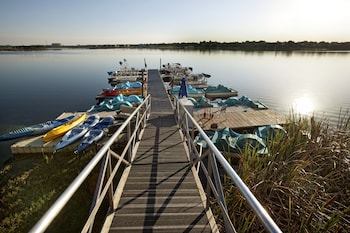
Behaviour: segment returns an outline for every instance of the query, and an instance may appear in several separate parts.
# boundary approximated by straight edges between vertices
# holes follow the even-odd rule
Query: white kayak
[[[96,125],[87,131],[89,132],[87,133],[86,133],[78,146],[77,151],[76,149],[75,153],[79,153],[83,151],[93,144],[97,142],[103,138],[105,130],[106,129],[110,126],[114,124],[114,118],[112,117],[106,117],[102,119]]]
[[[77,126],[66,133],[62,138],[60,142],[56,145],[55,150],[56,151],[58,151],[71,144],[79,139],[85,135],[88,131],[90,129],[96,125],[99,122],[100,118],[97,114],[93,114],[95,115],[90,115],[86,120]]]

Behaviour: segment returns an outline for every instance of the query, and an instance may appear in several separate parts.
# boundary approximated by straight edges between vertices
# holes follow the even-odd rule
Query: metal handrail
[[[98,211],[103,201],[108,195],[109,205],[109,210],[113,211],[115,207],[114,197],[117,193],[120,182],[115,189],[113,183],[119,167],[122,163],[130,167],[135,156],[137,144],[142,134],[143,127],[150,115],[151,103],[151,97],[147,96],[144,101],[127,119],[110,138],[83,170],[74,180],[44,215],[35,225],[30,232],[44,232],[49,226],[83,183],[99,163],[101,163],[100,175],[96,187],[94,199],[90,210],[90,214],[81,232],[87,232],[91,231],[97,211]],[[234,183],[245,198],[268,232],[282,232],[259,202],[240,178],[218,149],[214,145],[206,134],[184,106],[175,98],[175,112],[177,121],[181,129],[185,139],[190,153],[195,156],[195,162],[198,162],[197,171],[201,170],[205,175],[207,179],[207,195],[213,194],[223,214],[226,232],[236,232],[232,223],[229,217],[221,183],[217,163],[220,164],[228,176],[232,179]],[[113,151],[111,147],[117,139],[126,129],[128,141],[123,151],[120,155]],[[208,149],[204,154],[202,150],[198,151],[194,139],[194,128],[208,144]],[[111,163],[112,158],[117,159],[117,163],[112,166]],[[203,163],[203,158],[208,158],[208,166]],[[133,122],[134,130],[130,129]]]
[[[99,180],[97,184],[93,205],[90,210],[90,214],[82,231],[83,232],[91,231],[96,213],[107,194],[109,199],[110,209],[114,209],[113,198],[115,190],[113,190],[113,180],[121,163],[125,163],[129,167],[134,157],[135,150],[134,149],[141,133],[142,129],[150,115],[151,107],[151,98],[149,94],[145,99],[125,121],[97,153],[87,165],[74,180],[29,232],[34,233],[44,232],[49,226],[83,183],[88,177],[98,164],[102,161]],[[126,130],[127,130],[128,143],[120,156],[115,152],[111,150],[111,146],[115,143],[116,139]],[[112,168],[111,163],[111,158],[115,158],[119,161]],[[131,124],[135,124],[132,132],[131,128]],[[126,155],[130,156],[126,159],[123,159]],[[103,182],[105,177],[107,181]]]
[[[207,195],[209,195],[210,190],[215,197],[223,214],[226,232],[236,232],[228,214],[218,170],[217,161],[222,167],[227,175],[231,178],[238,189],[247,201],[251,208],[264,226],[269,232],[282,232],[261,204],[231,166],[222,154],[212,142],[197,122],[191,115],[183,104],[176,98],[174,98],[175,113],[178,124],[187,143],[191,155],[195,157],[194,163],[198,162],[197,171],[201,168],[207,179],[207,187],[212,189],[206,191]],[[196,129],[201,138],[207,142],[208,150],[203,154],[201,148],[197,150],[194,140],[194,132]],[[208,163],[206,166],[202,161],[204,157],[208,157]],[[213,182],[212,176],[214,178]]]

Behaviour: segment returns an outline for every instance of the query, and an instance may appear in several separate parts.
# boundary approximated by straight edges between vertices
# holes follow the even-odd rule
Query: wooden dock
[[[278,124],[282,125],[286,124],[287,120],[286,116],[281,114],[275,110],[267,109],[262,109],[258,110],[246,107],[238,106],[232,107],[222,107],[204,108],[198,109],[193,112],[194,119],[198,122],[202,129],[206,130],[211,128],[215,124],[217,128],[221,128],[228,127],[238,130],[251,129],[261,126],[273,124]]]
[[[136,154],[135,160],[130,168],[130,172],[120,197],[115,201],[117,207],[105,226],[109,229],[103,229],[103,232],[130,232],[134,233],[141,232],[219,232],[211,210],[207,205],[206,196],[198,176],[191,164],[190,157],[186,145],[182,140],[180,131],[175,120],[174,111],[170,100],[159,74],[158,70],[148,70],[148,92],[151,96],[151,115],[148,121]],[[246,128],[272,124],[283,124],[287,121],[284,116],[272,110],[256,110],[240,107],[228,107],[226,108],[206,108],[194,110],[193,115],[196,121],[205,129],[210,129],[215,123],[217,128],[229,127],[234,128]],[[12,151],[26,150],[26,153],[41,153],[46,148],[50,153],[58,141],[54,141],[44,145],[41,136],[13,144]],[[39,151],[30,151],[34,149]]]
[[[50,154],[54,153],[55,147],[61,139],[61,137],[49,142],[43,142],[43,135],[39,136],[31,137],[26,138],[15,143],[11,147],[11,151],[12,155],[18,157],[24,155],[25,157],[29,155],[34,155]],[[69,116],[70,115],[79,115],[83,112],[64,112],[56,118],[61,119]],[[64,148],[62,151],[74,151],[77,147],[79,142],[76,142]],[[100,112],[96,113],[102,118],[103,117],[112,116],[116,114],[115,112]],[[106,139],[103,139],[98,146],[104,143]]]
[[[152,97],[152,107],[151,116],[147,124],[142,140],[138,149],[135,161],[132,166],[110,228],[108,232],[217,232],[216,225],[210,209],[205,208],[205,196],[197,176],[193,171],[186,152],[186,148],[181,139],[180,133],[178,129],[170,102],[157,70],[149,70],[149,92]]]

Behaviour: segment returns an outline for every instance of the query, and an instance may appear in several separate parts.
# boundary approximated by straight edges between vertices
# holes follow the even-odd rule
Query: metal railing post
[[[135,111],[129,116],[117,130],[107,141],[80,173],[41,218],[33,227],[30,231],[32,233],[36,233],[45,232],[45,231],[81,186],[87,179],[97,166],[101,163],[100,174],[94,197],[90,211],[90,214],[83,228],[82,232],[89,232],[92,228],[95,217],[104,200],[108,197],[111,204],[112,200],[111,209],[115,208],[113,200],[114,193],[113,186],[113,179],[116,175],[119,167],[122,162],[131,165],[125,161],[124,156],[126,156],[127,151],[123,152],[123,156],[119,156],[111,150],[111,146],[114,144],[116,139],[127,129],[128,138],[129,140],[127,144],[128,146],[133,148],[134,144],[130,142],[131,137],[136,137],[136,133],[132,134],[130,123],[138,112],[143,108],[147,109],[149,112],[151,108],[150,96],[149,94],[141,105],[137,107]],[[111,158],[111,151],[115,154],[114,159],[115,157],[118,161],[113,168]],[[142,118],[148,118],[150,114],[143,114]],[[133,149],[129,149],[129,153],[133,152]],[[136,126],[134,130],[139,130]],[[146,119],[142,120],[146,123]],[[106,181],[103,179],[107,177]]]
[[[282,232],[264,208],[241,179],[228,162],[222,154],[216,147],[209,138],[199,125],[189,113],[185,107],[178,101],[176,101],[176,109],[178,116],[183,111],[194,126],[192,127],[197,129],[203,140],[205,140],[208,146],[208,150],[210,150],[209,157],[214,156],[211,161],[210,157],[208,160],[207,179],[214,175],[214,179],[216,180],[214,173],[215,165],[213,162],[217,163],[218,162],[226,173],[233,181],[236,186],[258,218],[265,228],[267,230],[270,232],[275,232],[277,233]],[[218,202],[223,203],[221,200],[223,197],[222,189],[221,191],[218,190],[222,188],[216,188],[216,192],[219,198]],[[208,197],[211,191],[211,182],[207,180],[207,184],[206,188]],[[228,218],[226,219],[231,222],[229,223],[232,227],[232,222]],[[178,124],[182,124],[180,119],[178,119]],[[223,208],[227,210],[226,205],[221,207]],[[199,163],[203,163],[200,158]],[[221,187],[221,181],[219,186]],[[190,139],[187,137],[189,141]],[[187,131],[188,129],[184,130]],[[218,193],[221,192],[221,194]]]

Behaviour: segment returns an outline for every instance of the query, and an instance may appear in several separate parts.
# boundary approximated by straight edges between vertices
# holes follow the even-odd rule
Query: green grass
[[[15,160],[11,163],[6,165],[0,172],[1,176],[0,189],[0,232],[28,232],[73,180],[91,159],[94,153],[89,153],[78,156],[72,153],[58,153],[53,156],[49,155],[44,155],[42,159],[36,159],[33,163],[28,162],[25,168],[18,169],[17,163],[24,164],[24,160]],[[49,232],[75,232],[80,231],[81,223],[86,216],[92,197],[93,191],[89,190],[88,182],[81,188],[54,224],[60,224],[59,228],[52,227]],[[75,219],[69,225],[61,223],[65,222],[66,218]]]

